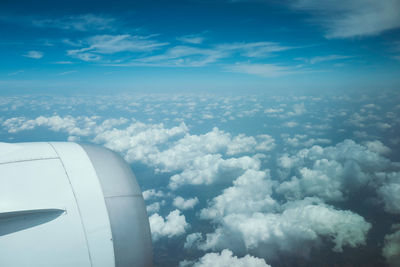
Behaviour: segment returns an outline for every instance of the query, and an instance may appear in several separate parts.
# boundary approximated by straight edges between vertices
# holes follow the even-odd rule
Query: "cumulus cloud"
[[[190,249],[196,247],[198,245],[202,238],[202,234],[200,232],[196,232],[196,233],[189,234],[186,238],[186,240],[184,244],[184,248],[186,249]]]
[[[185,233],[187,228],[189,228],[189,224],[187,223],[184,215],[181,215],[179,210],[175,210],[170,212],[168,216],[165,219],[157,213],[153,214],[149,218],[150,227],[153,241],[156,241],[163,237],[167,237],[171,238],[172,237],[181,235]]]
[[[372,226],[360,216],[350,211],[337,210],[332,206],[323,203],[316,199],[306,199],[302,201],[290,202],[284,205],[282,213],[265,213],[257,212],[250,214],[233,212],[222,217],[215,217],[214,221],[218,222],[219,226],[214,233],[208,234],[205,241],[198,247],[202,249],[217,249],[228,248],[242,253],[249,250],[258,255],[271,258],[282,252],[291,254],[295,252],[307,256],[313,247],[320,243],[324,238],[330,240],[333,244],[333,251],[341,252],[345,246],[354,247],[365,244],[367,233]]]
[[[264,113],[269,114],[275,114],[284,112],[284,109],[280,108],[267,108],[269,109],[266,109],[265,108]]]
[[[154,213],[159,212],[160,208],[160,204],[159,202],[155,202],[151,204],[146,206],[147,213],[150,214]]]
[[[400,214],[400,172],[392,172],[388,173],[380,173],[377,175],[385,181],[382,185],[378,190],[378,194],[384,202],[384,209],[388,212],[394,214]]]
[[[326,30],[326,38],[346,38],[377,35],[387,30],[394,29],[400,27],[400,13],[397,11],[400,10],[400,1],[398,0],[374,1],[376,0],[354,0],[350,2],[345,0],[333,1],[305,0],[296,0],[291,2],[291,6],[295,9],[309,12],[314,15],[314,22],[320,23]]]
[[[186,199],[183,198],[179,196],[173,200],[173,206],[177,207],[177,208],[182,210],[193,209],[195,205],[196,205],[200,202],[199,201],[197,197]]]
[[[299,125],[298,122],[294,121],[289,121],[284,123],[283,122],[283,126],[290,128],[291,128],[295,127]]]
[[[389,141],[396,136],[388,135],[387,141],[368,135],[359,143],[349,140],[336,143],[342,135],[354,131],[352,125],[337,125],[344,131],[330,142],[330,131],[316,133],[309,130],[318,130],[338,118],[344,122],[346,116],[351,116],[351,109],[340,108],[337,112],[330,112],[339,105],[323,105],[323,122],[312,112],[318,109],[309,97],[276,97],[264,100],[253,97],[218,98],[215,102],[210,101],[210,97],[202,97],[197,101],[189,97],[174,96],[162,98],[161,102],[149,101],[145,97],[111,101],[116,98],[103,97],[87,100],[79,98],[73,98],[39,101],[14,98],[4,98],[0,100],[1,108],[8,108],[4,116],[23,106],[19,114],[25,114],[25,109],[41,106],[35,110],[53,114],[52,108],[64,102],[59,111],[71,114],[80,109],[74,103],[85,104],[90,113],[98,106],[103,114],[114,107],[128,116],[141,111],[150,118],[156,120],[161,113],[167,113],[165,124],[149,122],[145,123],[123,118],[107,119],[97,116],[43,116],[31,119],[23,117],[0,118],[0,122],[4,136],[41,127],[40,131],[49,130],[69,136],[69,140],[91,141],[110,148],[120,153],[131,163],[141,163],[158,173],[162,173],[162,189],[144,182],[145,198],[155,240],[165,239],[155,245],[156,249],[163,247],[169,236],[177,249],[185,248],[183,256],[191,257],[200,253],[217,252],[227,248],[240,257],[247,254],[277,262],[282,255],[290,260],[322,251],[332,248],[336,253],[351,247],[363,246],[370,226],[369,219],[378,228],[389,223],[400,213],[399,184],[400,164],[385,157],[397,158],[396,144]],[[213,115],[212,124],[230,116],[259,119],[269,113],[265,125],[243,131],[257,133],[253,135],[232,133],[220,128],[207,129],[205,125],[194,124],[205,114]],[[363,124],[375,126],[370,120],[382,116],[397,119],[394,107],[392,115],[382,102],[358,100]],[[182,210],[193,207],[192,216],[194,232],[186,236],[189,226],[187,219],[179,210],[169,211],[170,206]],[[191,196],[182,195],[188,185],[210,185],[205,192]],[[387,236],[383,254],[389,260],[397,253],[390,237],[396,230]],[[282,123],[293,120],[299,124],[296,133],[281,127]],[[370,209],[378,208],[392,214],[371,219]],[[173,121],[177,115],[187,120],[187,124]],[[190,116],[180,114],[181,109],[190,110]],[[271,131],[275,137],[260,133]],[[339,210],[344,207],[354,208],[354,210]],[[353,200],[366,199],[361,204]],[[304,116],[305,123],[297,118]],[[318,98],[320,104],[327,102]],[[178,189],[173,194],[169,189]],[[205,205],[199,208],[198,201]]]
[[[370,141],[366,142],[366,147],[367,145],[368,150],[375,152],[382,155],[386,155],[390,153],[391,151],[391,149],[383,144],[382,142],[378,140],[373,140],[375,141]]]
[[[67,133],[72,136],[72,135],[81,136],[87,136],[100,133],[111,129],[115,126],[123,124],[127,122],[128,120],[124,118],[114,119],[107,119],[98,125],[97,121],[100,117],[92,116],[93,117],[81,116],[75,117],[69,116],[61,117],[57,115],[55,116],[46,117],[44,116],[40,116],[35,119],[27,119],[24,117],[18,117],[12,118],[5,120],[2,124],[5,129],[10,133],[14,133],[27,130],[31,130],[37,127],[46,127],[53,131],[62,131]]]
[[[334,146],[322,147],[316,145],[310,148],[300,150],[292,156],[284,155],[279,158],[277,163],[281,170],[282,181],[272,180],[267,172],[258,169],[248,170],[234,181],[233,185],[209,202],[209,206],[200,212],[200,218],[212,221],[217,227],[214,232],[206,234],[206,239],[196,234],[195,246],[204,250],[212,249],[217,250],[227,248],[240,253],[250,252],[263,257],[272,257],[282,252],[286,253],[307,256],[313,248],[329,239],[333,246],[333,251],[340,252],[346,247],[355,247],[366,244],[366,235],[372,226],[363,217],[349,210],[339,210],[325,202],[345,201],[356,191],[367,186],[374,190],[384,203],[386,211],[397,215],[400,211],[399,187],[399,164],[382,156],[382,144],[374,141],[360,145],[351,140],[346,140]],[[282,200],[282,196],[287,199],[286,203]],[[278,201],[272,196],[278,197]]]
[[[21,117],[7,119],[1,124],[8,132],[13,133],[25,130],[31,130],[37,127],[47,127],[51,130],[65,132],[70,135],[69,140],[79,140],[79,136],[90,138],[96,143],[102,144],[107,147],[124,155],[125,159],[130,162],[141,162],[154,168],[158,172],[175,172],[170,181],[170,188],[175,189],[186,184],[198,185],[203,184],[209,185],[218,180],[224,179],[233,180],[248,169],[259,169],[261,165],[259,154],[251,157],[245,155],[238,157],[232,157],[237,155],[271,151],[275,146],[274,139],[268,135],[260,135],[253,137],[241,134],[233,136],[216,128],[207,133],[199,135],[191,135],[187,126],[183,123],[171,128],[165,128],[163,124],[147,124],[128,120],[124,118],[102,120],[98,117],[89,117],[55,116],[47,117],[41,116],[35,119],[28,119]]]
[[[238,174],[248,169],[259,169],[261,164],[259,159],[252,157],[245,156],[238,158],[223,159],[220,154],[208,154],[208,155],[197,157],[191,162],[191,165],[180,173],[172,176],[170,179],[169,187],[172,189],[176,189],[181,186],[186,184],[195,185],[200,185],[202,184],[209,185],[217,181],[217,180],[230,179],[230,180]]]
[[[171,177],[169,187],[175,189],[185,184],[212,184],[218,179],[230,174],[236,175],[235,173],[243,171],[247,169],[256,169],[260,167],[260,163],[259,159],[247,156],[223,159],[222,154],[232,155],[257,151],[261,152],[271,150],[274,146],[273,139],[268,136],[260,136],[256,138],[240,135],[233,138],[228,134],[215,128],[210,132],[203,135],[190,135],[185,124],[170,129],[166,129],[161,125],[139,125],[136,123],[123,130],[114,130],[102,133],[96,136],[94,140],[99,143],[103,143],[108,147],[114,150],[123,152],[127,161],[141,161],[150,166],[155,167],[157,172],[171,172],[182,171]],[[172,138],[183,134],[185,135],[169,145],[166,149],[160,150],[159,145],[167,143]]]
[[[264,259],[257,258],[250,255],[247,255],[241,258],[233,255],[232,251],[228,250],[229,249],[225,249],[219,253],[208,253],[201,258],[195,262],[184,261],[179,264],[180,267],[192,266],[193,267],[246,267],[250,266],[255,267],[267,267],[271,266],[267,264]]]
[[[278,203],[271,197],[273,181],[271,180],[268,172],[256,170],[247,170],[244,174],[239,177],[233,182],[233,186],[227,188],[218,196],[213,199],[210,203],[210,207],[202,210],[200,215],[204,219],[210,219],[219,218],[229,214],[236,213],[251,214],[255,212],[264,212],[273,211]]]
[[[153,189],[149,189],[142,192],[142,193],[144,200],[149,200],[155,198],[161,198],[165,196],[165,193],[162,191]]]
[[[376,173],[389,170],[395,168],[395,164],[374,151],[369,150],[367,146],[360,145],[351,140],[346,140],[334,146],[327,147],[315,146],[308,149],[302,149],[297,154],[292,156],[284,155],[278,159],[278,165],[281,169],[280,174],[286,176],[291,173],[295,174],[289,180],[285,181],[278,186],[277,192],[284,195],[288,199],[296,199],[308,196],[317,196],[327,201],[342,201],[348,198],[348,193],[361,187],[378,181]]]
[[[398,225],[393,225],[392,228],[394,232],[385,236],[384,246],[382,250],[382,254],[386,260],[388,264],[392,267],[395,267],[400,265],[400,224],[396,224]]]
[[[307,135],[303,135],[297,134],[293,137],[288,136],[290,135],[285,135],[281,136],[283,137],[286,144],[293,147],[310,147],[316,144],[329,144],[332,142],[328,139],[324,138],[314,138],[306,139],[308,138]]]

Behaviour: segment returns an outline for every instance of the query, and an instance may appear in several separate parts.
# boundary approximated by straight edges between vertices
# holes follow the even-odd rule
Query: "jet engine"
[[[0,143],[0,266],[52,266],[104,267],[152,266],[152,244],[148,218],[141,190],[128,164],[117,154],[107,149],[95,146],[63,142],[19,143],[14,144]]]

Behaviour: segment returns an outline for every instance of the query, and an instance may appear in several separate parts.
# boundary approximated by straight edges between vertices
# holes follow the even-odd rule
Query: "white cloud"
[[[200,217],[211,221],[217,227],[214,232],[206,234],[205,241],[198,235],[193,245],[204,250],[212,249],[217,250],[228,248],[235,252],[242,253],[250,252],[263,257],[272,257],[286,253],[307,256],[314,247],[327,240],[333,243],[333,251],[340,252],[346,247],[357,247],[366,243],[366,236],[371,226],[363,217],[348,210],[337,210],[334,206],[324,203],[324,201],[342,201],[351,197],[352,193],[367,186],[378,191],[378,195],[384,203],[386,211],[395,214],[400,213],[399,184],[399,172],[389,171],[399,169],[400,165],[385,158],[380,154],[381,143],[372,142],[372,146],[357,144],[353,141],[347,140],[334,146],[325,147],[315,146],[308,149],[302,149],[292,156],[285,155],[279,158],[277,164],[283,169],[282,178],[291,177],[281,182],[271,180],[267,172],[256,169],[247,171],[233,182],[233,185],[209,202],[209,207],[201,210]],[[282,196],[286,197],[287,203],[282,202]],[[277,196],[281,201],[276,201],[272,196]],[[296,176],[290,177],[290,172]]]
[[[165,219],[156,213],[150,216],[149,220],[152,236],[153,241],[156,241],[163,237],[167,237],[171,238],[172,237],[181,235],[185,233],[187,228],[189,228],[189,224],[187,223],[184,215],[181,215],[179,210],[175,210],[171,212]]]
[[[70,70],[72,71],[67,71],[59,73],[60,76],[61,74],[61,76],[69,74],[79,72],[76,70]]]
[[[234,181],[232,186],[223,190],[222,194],[214,198],[210,203],[210,207],[202,210],[200,216],[204,219],[210,219],[219,218],[229,214],[236,213],[246,214],[250,215],[256,212],[267,212],[276,210],[277,205],[276,201],[271,196],[273,183],[269,176],[269,173],[263,171],[253,170],[248,170]]]
[[[307,135],[304,135],[296,134],[294,137],[284,136],[283,137],[286,144],[291,146],[294,147],[310,147],[316,144],[329,144],[332,142],[328,139],[322,138],[313,138],[307,139]]]
[[[95,143],[100,143],[113,150],[123,153],[129,162],[140,161],[150,166],[158,166],[158,158],[160,151],[157,147],[162,144],[168,143],[170,139],[178,137],[186,133],[189,130],[183,122],[178,126],[166,129],[163,124],[146,124],[138,122],[130,123],[126,128],[120,129],[116,129],[116,128],[98,133],[94,138]]]
[[[193,209],[195,205],[196,205],[200,202],[199,201],[197,197],[191,198],[185,200],[185,199],[179,196],[173,200],[173,206],[177,207],[177,208],[182,210]]]
[[[101,30],[112,29],[115,22],[115,19],[108,17],[98,15],[90,14],[86,14],[82,15],[67,16],[57,19],[41,19],[37,18],[32,21],[32,25],[37,27],[52,28],[57,28],[66,30],[70,30],[85,31],[94,30],[98,31]]]
[[[391,153],[391,149],[383,144],[381,141],[377,140],[373,141],[370,141],[366,142],[366,147],[367,145],[368,150],[375,152],[382,155],[386,155]]]
[[[188,35],[182,36],[177,38],[177,40],[185,43],[194,44],[199,44],[203,43],[203,42],[205,38],[202,36],[198,34],[191,34],[193,35]]]
[[[345,246],[354,247],[361,245],[365,245],[367,233],[371,227],[362,217],[350,211],[345,211],[337,210],[333,207],[322,203],[314,199],[304,199],[306,200],[291,202],[282,206],[284,212],[280,213],[265,213],[257,212],[250,214],[233,212],[221,217],[214,218],[214,221],[219,223],[219,226],[214,233],[208,234],[205,242],[198,246],[202,249],[216,249],[229,248],[236,252],[251,251],[260,256],[271,258],[284,253],[295,253],[298,255],[308,256],[313,246],[317,245],[324,239],[330,240],[334,244],[333,251],[341,252]]]
[[[272,64],[248,63],[237,63],[237,64],[229,66],[226,67],[226,70],[233,72],[249,74],[261,76],[266,77],[273,77],[291,74],[293,74],[297,71],[292,67],[282,66]]]
[[[225,58],[229,56],[229,52],[221,50],[209,48],[203,48],[188,46],[176,46],[168,49],[165,53],[142,58],[135,59],[134,61],[125,64],[116,64],[123,66],[149,66],[172,67],[199,67],[207,65],[215,62],[220,59]]]
[[[141,161],[150,166],[154,166],[158,172],[180,172],[172,176],[170,180],[169,187],[175,189],[186,184],[212,184],[218,179],[224,179],[227,175],[229,179],[233,179],[247,169],[257,169],[261,166],[259,159],[246,156],[224,159],[222,155],[225,154],[229,156],[240,154],[269,151],[275,147],[273,138],[267,135],[262,135],[255,137],[247,137],[243,135],[239,135],[235,137],[216,128],[206,134],[200,135],[190,135],[187,128],[184,124],[170,129],[166,129],[161,125],[139,125],[137,123],[123,130],[114,130],[105,132],[96,136],[95,141],[99,143],[104,143],[107,147],[125,154],[125,158],[129,161]],[[157,146],[166,143],[173,137],[178,137],[185,133],[185,135],[162,150]]]
[[[284,155],[278,159],[278,165],[283,169],[280,174],[287,175],[293,170],[295,175],[289,180],[283,182],[278,186],[277,191],[289,199],[297,199],[306,196],[317,196],[328,201],[341,201],[346,200],[351,191],[367,185],[372,185],[378,181],[376,173],[389,170],[393,165],[390,161],[379,154],[368,149],[368,147],[357,144],[351,140],[346,140],[336,145],[323,148],[319,146],[314,146],[308,149],[302,149],[295,155],[291,157]]]
[[[279,45],[281,44],[270,42],[252,42],[248,43],[237,43],[219,44],[209,47],[198,47],[185,45],[175,46],[168,49],[163,53],[142,58],[138,58],[130,62],[118,64],[113,64],[117,66],[148,66],[181,67],[199,67],[207,65],[232,56],[233,55],[239,55],[246,58],[254,58],[267,57],[274,53],[295,48]],[[282,67],[270,65],[269,72],[273,69],[276,71],[283,71]],[[269,65],[265,65],[264,69],[268,68]]]
[[[21,131],[27,130],[31,130],[37,127],[47,127],[53,131],[62,131],[66,132],[70,135],[84,136],[88,136],[94,134],[98,134],[107,130],[111,129],[115,126],[123,124],[127,122],[128,120],[124,118],[114,119],[106,119],[100,124],[98,126],[96,121],[100,118],[95,116],[89,117],[83,116],[75,117],[69,116],[61,117],[56,115],[50,117],[40,116],[35,119],[31,120],[27,119],[24,117],[18,117],[12,118],[5,120],[2,124],[5,129],[10,133],[15,133]]]
[[[346,38],[377,35],[387,30],[394,29],[400,27],[400,4],[400,0],[387,0],[383,1],[369,0],[359,0],[347,1],[343,0],[335,1],[303,0],[296,0],[291,3],[294,9],[306,11],[314,15],[314,22],[320,23],[326,30],[326,38]]]
[[[69,56],[76,57],[82,60],[87,61],[92,61],[99,60],[103,57],[101,55],[115,54],[121,52],[147,52],[152,51],[168,44],[152,40],[147,36],[132,36],[128,34],[122,35],[99,35],[93,36],[87,39],[86,42],[88,46],[84,48],[70,50],[66,51]]]
[[[33,51],[28,51],[27,53],[22,56],[35,59],[39,59],[43,57],[43,52],[32,50]]]
[[[260,58],[269,56],[273,53],[293,49],[297,47],[284,46],[274,42],[254,42],[246,43],[236,43],[220,44],[215,47],[219,50],[237,52],[243,56],[251,58]]]
[[[282,108],[267,108],[269,109],[265,109],[264,112],[264,113],[268,114],[272,114],[281,113],[284,111]]]
[[[393,214],[400,214],[400,172],[391,172],[389,173],[381,173],[377,175],[385,177],[383,178],[384,182],[382,186],[378,188],[378,195],[380,196],[384,203],[384,207],[385,211],[386,211]]]
[[[24,70],[19,70],[8,74],[8,76],[14,76],[24,72]]]
[[[73,64],[73,62],[69,61],[56,61],[58,62],[54,62],[54,64],[59,64],[64,65]]]
[[[187,249],[191,249],[197,247],[202,238],[202,234],[200,232],[196,232],[196,233],[189,234],[186,238],[186,240],[184,244],[184,248]]]
[[[150,189],[142,192],[142,193],[144,200],[148,200],[156,198],[161,198],[165,196],[165,193],[159,190],[151,189]]]
[[[384,245],[382,252],[382,253],[388,264],[392,267],[400,266],[400,224],[396,224],[398,225],[393,225],[392,228],[394,232],[385,236],[385,240]]]
[[[229,134],[216,128],[209,132],[202,135],[190,135],[188,129],[184,123],[171,128],[165,128],[163,124],[146,124],[138,122],[131,122],[125,118],[105,120],[101,123],[99,117],[79,117],[75,118],[71,116],[61,117],[57,116],[45,117],[41,116],[32,120],[21,117],[7,119],[2,124],[5,129],[12,133],[24,130],[31,130],[38,126],[47,127],[51,130],[65,132],[70,135],[69,140],[78,140],[80,136],[90,137],[96,143],[102,144],[107,147],[124,155],[125,159],[130,162],[141,162],[149,166],[154,167],[157,172],[176,172],[170,179],[169,187],[175,189],[186,184],[191,184],[195,185],[204,184],[208,185],[221,180],[231,181],[248,169],[260,169],[260,155],[252,156],[230,157],[235,155],[270,151],[275,146],[274,139],[267,135],[259,135],[255,137],[248,137],[244,135],[240,135],[233,137]],[[127,125],[121,129],[115,127],[121,125]],[[228,156],[225,160],[224,155]]]
[[[195,262],[191,262],[187,261],[181,262],[179,266],[182,267],[190,266],[195,267],[250,267],[248,266],[255,267],[271,267],[265,261],[264,259],[254,257],[250,255],[246,255],[241,258],[234,256],[232,252],[225,248],[222,252],[218,253],[208,253],[201,258]]]
[[[254,169],[256,170],[260,168],[260,162],[257,158],[245,156],[238,158],[223,159],[219,154],[209,154],[197,157],[191,162],[191,165],[184,169],[183,172],[172,176],[170,179],[169,187],[174,190],[186,184],[195,185],[200,185],[202,184],[209,185],[217,181],[222,181],[224,178],[230,180],[246,170],[250,169]]]
[[[284,123],[283,122],[283,126],[290,128],[291,128],[295,127],[299,125],[298,122],[294,121],[289,121]]]
[[[336,61],[338,60],[351,58],[354,56],[338,55],[333,54],[335,55],[318,56],[310,58],[298,58],[296,59],[303,60],[310,64],[315,64],[328,61]]]
[[[304,103],[297,103],[292,106],[292,111],[287,112],[286,116],[298,116],[303,114],[307,111],[304,105]]]
[[[160,208],[160,204],[159,202],[155,202],[151,204],[146,206],[147,213],[150,214],[154,213],[159,212]]]

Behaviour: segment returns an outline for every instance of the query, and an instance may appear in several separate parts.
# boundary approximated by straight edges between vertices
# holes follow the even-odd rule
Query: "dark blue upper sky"
[[[0,6],[0,58],[0,89],[4,92],[15,92],[21,89],[42,91],[73,90],[155,90],[219,90],[240,91],[254,89],[265,91],[276,89],[298,90],[309,89],[328,90],[371,89],[396,88],[400,81],[400,0],[388,0],[321,1],[315,0],[266,1],[191,1],[1,1]]]

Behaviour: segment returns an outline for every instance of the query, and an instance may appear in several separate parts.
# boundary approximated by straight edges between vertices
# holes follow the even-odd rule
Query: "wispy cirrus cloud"
[[[346,38],[370,36],[377,35],[388,30],[400,27],[400,0],[386,0],[382,1],[370,0],[356,0],[348,1],[344,0],[332,1],[308,0],[295,0],[290,2],[290,6],[294,9],[311,13],[314,18],[312,21],[325,27],[325,37],[329,39],[334,38]]]
[[[228,71],[240,73],[250,74],[265,77],[275,77],[284,75],[293,74],[299,71],[296,67],[276,65],[277,64],[271,64],[251,63],[239,63],[234,65],[228,66],[225,69]]]
[[[29,51],[25,54],[22,56],[35,59],[39,59],[43,57],[43,52],[32,50],[30,51]]]
[[[14,76],[24,72],[24,70],[19,70],[8,74],[8,76]]]
[[[69,61],[56,61],[58,62],[54,62],[54,64],[59,64],[64,65],[73,64],[73,62]]]
[[[151,39],[150,40],[151,36],[134,36],[127,34],[121,35],[98,35],[87,38],[85,42],[87,46],[83,48],[71,50],[67,50],[67,55],[78,58],[85,61],[96,61],[101,59],[103,57],[101,55],[109,54],[113,54],[121,52],[147,52],[152,51],[160,47],[169,44],[166,42],[159,42]]]
[[[215,46],[220,50],[224,50],[233,52],[237,52],[244,56],[254,58],[259,58],[271,56],[274,53],[283,51],[296,48],[296,47],[285,46],[275,42],[243,42],[241,43],[222,44]]]
[[[61,76],[73,73],[76,73],[78,71],[76,70],[70,70],[72,71],[67,71],[59,73],[60,76],[61,74]]]
[[[311,64],[315,64],[328,61],[335,61],[345,59],[353,58],[354,56],[341,55],[337,55],[333,54],[334,55],[318,56],[317,56],[309,58],[296,58],[297,60],[301,60],[307,63]]]
[[[192,35],[187,35],[175,38],[179,41],[184,42],[182,43],[197,44],[201,44],[206,39],[200,34],[190,34]]]
[[[202,48],[193,47],[189,46],[176,46],[166,50],[163,54],[160,54],[147,57],[139,58],[127,63],[121,64],[121,66],[149,66],[172,67],[199,67],[204,66],[217,61],[218,60],[229,56],[229,52],[216,49]]]
[[[66,16],[61,18],[54,19],[34,18],[32,21],[32,25],[37,27],[50,28],[56,28],[66,30],[86,31],[97,30],[110,30],[113,26],[116,21],[114,18],[98,15],[90,14],[85,14],[81,15]]]
[[[150,66],[173,67],[200,67],[226,59],[238,57],[249,58],[262,58],[270,56],[278,52],[296,48],[297,47],[284,46],[278,43],[272,42],[243,42],[241,43],[230,43],[218,44],[208,47],[196,47],[188,45],[175,46],[169,48],[163,53],[158,54],[136,59],[130,62],[118,63],[115,65],[120,66]]]

